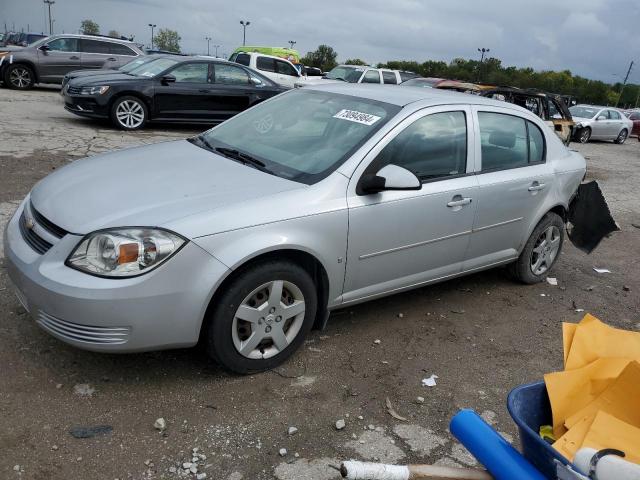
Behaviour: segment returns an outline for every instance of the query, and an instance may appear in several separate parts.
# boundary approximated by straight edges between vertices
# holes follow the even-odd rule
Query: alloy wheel
[[[248,294],[237,309],[232,322],[232,335],[233,343],[237,351],[246,358],[255,359],[267,359],[279,354],[293,342],[303,325],[305,316],[305,301],[301,290],[294,284],[288,281],[276,280],[261,285]]]
[[[21,67],[17,67],[12,69],[9,76],[9,80],[12,85],[17,88],[26,88],[30,86],[32,82],[31,74],[29,70],[25,68]]]
[[[139,102],[132,100],[124,100],[116,107],[116,117],[119,123],[126,128],[133,129],[140,127],[144,121],[145,114],[143,106]]]
[[[580,135],[580,139],[579,139],[581,143],[586,143],[589,141],[591,134],[589,129],[585,128],[586,129],[583,129]]]
[[[538,276],[543,274],[548,271],[553,264],[558,254],[560,248],[561,232],[557,226],[551,225],[540,234],[532,251],[530,262],[530,267],[533,274]]]
[[[626,141],[627,137],[627,132],[626,130],[622,130],[617,138],[616,143],[621,144],[622,144]]]

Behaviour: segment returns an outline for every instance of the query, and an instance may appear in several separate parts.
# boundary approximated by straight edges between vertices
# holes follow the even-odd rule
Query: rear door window
[[[263,71],[271,72],[275,72],[275,64],[274,59],[267,57],[260,56],[257,58],[256,65],[257,69]]]
[[[380,83],[380,76],[378,71],[376,70],[368,70],[365,74],[363,78],[361,83]]]
[[[135,56],[136,54],[132,49],[125,45],[110,42],[109,45],[110,49],[110,53],[116,55]]]
[[[396,76],[394,72],[383,71],[382,73],[383,79],[383,83],[386,84],[397,84],[397,81]]]
[[[109,42],[105,42],[94,40],[81,39],[81,46],[82,52],[89,53],[106,54],[110,54],[110,46]]]
[[[613,120],[619,120],[622,118],[619,112],[613,110],[609,110],[609,118]]]

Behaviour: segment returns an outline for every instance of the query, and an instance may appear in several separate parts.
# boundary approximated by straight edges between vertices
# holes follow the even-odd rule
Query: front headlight
[[[110,87],[108,86],[95,86],[91,87],[81,87],[80,91],[80,95],[101,95],[107,92]]]
[[[66,264],[70,267],[94,275],[109,277],[130,277],[140,275],[154,269],[173,255],[186,243],[185,239],[174,233],[164,230],[153,228],[123,228],[95,232],[85,236],[68,258]]]

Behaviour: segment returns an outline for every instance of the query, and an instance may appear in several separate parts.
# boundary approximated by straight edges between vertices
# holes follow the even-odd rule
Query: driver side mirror
[[[419,190],[423,187],[420,179],[412,172],[405,168],[393,164],[389,164],[381,169],[375,174],[366,174],[362,176],[358,186],[358,193],[363,194],[375,194],[389,190]]]
[[[601,115],[597,117],[596,121],[602,121],[607,120],[607,117],[605,115]]]
[[[163,85],[166,85],[177,82],[176,81],[176,77],[173,75],[168,74],[163,76],[161,80]]]
[[[44,44],[39,47],[39,51],[40,50],[46,53],[47,52],[51,50],[51,48],[48,44]]]
[[[263,84],[262,80],[256,77],[250,77],[250,83],[255,86],[259,86]]]

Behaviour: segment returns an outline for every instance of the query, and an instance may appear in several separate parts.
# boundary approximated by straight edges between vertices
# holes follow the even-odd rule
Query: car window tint
[[[543,133],[538,127],[531,122],[527,122],[529,138],[529,163],[541,163],[545,161],[545,142]]]
[[[285,75],[294,76],[298,76],[297,70],[294,67],[288,63],[283,61],[277,60],[275,60],[276,68],[277,73]]]
[[[177,82],[206,83],[208,78],[208,63],[187,63],[189,64],[184,64],[177,67],[170,72],[171,75],[175,76]]]
[[[361,83],[380,83],[379,71],[375,70],[368,70],[365,74],[363,79]]]
[[[78,52],[78,40],[75,38],[58,38],[48,43],[49,48],[51,51],[74,52]]]
[[[120,55],[133,56],[137,54],[130,48],[128,46],[116,43],[111,43],[109,44],[110,48],[110,53],[116,55]]]
[[[382,73],[383,79],[383,83],[386,84],[397,84],[397,81],[396,76],[394,72],[389,72],[383,71]]]
[[[478,112],[481,141],[482,163],[482,171],[513,168],[525,166],[528,164],[528,144],[525,120],[519,117],[504,114],[484,112]]]
[[[399,75],[400,73],[401,82],[405,82],[406,81],[416,77],[416,74],[408,72],[400,72]]]
[[[376,171],[389,164],[393,164],[407,168],[418,176],[422,181],[466,173],[467,143],[467,137],[466,116],[464,112],[456,111],[454,112],[438,113],[426,116],[414,122],[394,138],[380,153],[374,162],[374,167]]]
[[[616,111],[611,110],[609,111],[610,115],[610,119],[615,120],[620,120],[621,118],[620,113]]]
[[[256,67],[260,70],[270,72],[275,72],[275,68],[274,59],[267,57],[259,56],[257,59],[256,63]]]
[[[81,43],[82,52],[88,53],[92,53],[109,54],[110,52],[109,43],[100,41],[83,39],[82,38]]]
[[[244,53],[240,53],[236,55],[234,60],[235,62],[246,66],[250,66],[250,55]]]
[[[629,118],[632,120],[640,120],[640,113],[632,113]]]
[[[215,64],[215,83],[229,85],[249,85],[249,77],[245,70],[239,67],[227,64]]]

